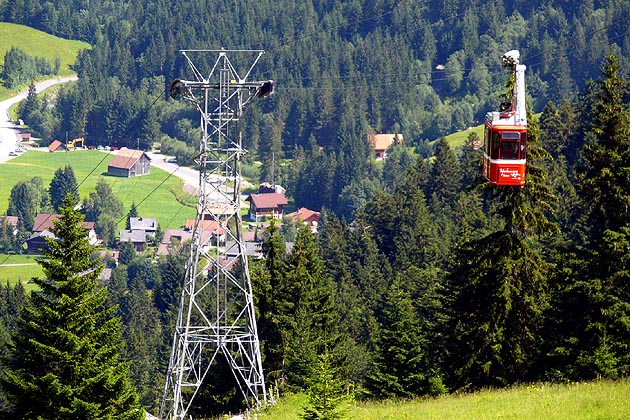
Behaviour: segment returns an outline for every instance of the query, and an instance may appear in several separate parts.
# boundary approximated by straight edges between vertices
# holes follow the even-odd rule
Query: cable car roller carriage
[[[513,96],[511,102],[507,108],[498,112],[488,112],[486,115],[484,131],[483,175],[492,185],[501,186],[517,186],[524,187],[526,174],[527,119],[526,114],[525,91],[525,83],[524,74],[527,66],[520,64],[520,54],[518,50],[513,50],[504,54],[502,61],[503,67],[511,67],[514,75],[514,83]]]

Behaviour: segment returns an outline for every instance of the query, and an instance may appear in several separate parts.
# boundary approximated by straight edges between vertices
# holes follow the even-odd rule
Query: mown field
[[[67,76],[76,73],[72,68],[76,60],[79,51],[83,49],[89,49],[90,45],[82,41],[68,40],[54,36],[27,26],[4,22],[0,22],[0,66],[4,64],[4,55],[10,48],[14,46],[21,49],[27,54],[34,57],[38,56],[43,57],[54,63],[55,59],[59,57],[61,64],[59,76]],[[4,100],[16,94],[18,92],[8,90],[0,85],[0,100]]]
[[[83,150],[51,153],[31,150],[0,165],[0,214],[6,213],[11,190],[18,181],[31,179],[36,176],[41,177],[45,186],[49,185],[57,169],[69,165],[73,168],[79,187],[79,192],[82,200],[95,190],[95,186],[99,177],[103,176],[112,187],[113,192],[124,203],[125,213],[120,215],[119,228],[124,230],[125,216],[134,201],[141,217],[155,217],[162,228],[181,228],[188,218],[194,218],[196,199],[183,192],[183,182],[177,177],[155,167],[151,167],[151,174],[132,178],[120,178],[107,175],[107,166],[113,155],[93,150]]]
[[[560,385],[540,384],[526,385],[500,390],[490,390],[467,394],[445,396],[434,399],[419,399],[407,401],[399,401],[356,403],[347,410],[345,419],[350,420],[492,420],[500,419],[521,420],[625,420],[630,419],[630,379],[616,381],[598,381]],[[280,420],[298,420],[307,400],[304,394],[285,397],[274,406],[259,415],[259,420],[267,419]]]
[[[25,255],[10,255],[0,254],[0,286],[4,286],[9,283],[12,286],[19,282],[22,283],[27,291],[32,288],[28,282],[34,277],[42,277],[42,270],[40,266],[36,261],[36,258],[41,258],[41,256]]]

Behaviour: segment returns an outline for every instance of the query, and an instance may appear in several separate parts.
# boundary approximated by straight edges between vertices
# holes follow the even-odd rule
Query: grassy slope
[[[479,139],[483,141],[483,129],[484,125],[483,124],[471,128],[471,129],[461,131],[450,134],[445,137],[450,146],[453,151],[457,151],[461,146],[465,144],[467,139],[471,132],[475,132],[479,138]],[[435,140],[430,143],[433,144],[437,142],[437,140]]]
[[[124,216],[134,201],[137,205],[140,215],[144,217],[155,217],[163,229],[180,227],[185,224],[186,218],[194,218],[194,201],[182,191],[183,182],[178,178],[152,166],[150,175],[132,178],[121,178],[105,176],[106,181],[111,185],[115,195],[122,200],[125,207],[125,214],[121,214],[119,228],[124,230]],[[0,165],[0,206],[0,214],[5,214],[11,189],[19,180],[27,180],[37,176],[42,178],[45,186],[48,186],[58,168],[71,164],[79,185],[79,192],[82,199],[88,196],[94,189],[99,176],[105,175],[107,171],[107,164],[114,157],[98,151],[80,150],[79,151],[50,153],[37,151],[29,151]],[[175,196],[188,201],[192,206],[182,206]]]
[[[408,401],[358,403],[347,412],[346,420],[384,420],[405,419],[476,420],[499,419],[524,420],[538,419],[553,420],[630,419],[630,413],[630,380],[602,381],[564,385],[537,384],[500,390],[489,390],[470,394],[454,395],[433,399],[420,399]],[[298,420],[303,407],[307,400],[304,395],[293,395],[285,398],[259,417],[276,420]]]
[[[66,40],[37,30],[26,26],[3,22],[0,22],[0,65],[3,65],[5,53],[13,46],[18,47],[30,56],[37,56],[44,57],[48,60],[54,63],[57,56],[61,59],[60,76],[66,76],[75,73],[71,67],[75,62],[78,52],[83,49],[89,49],[90,45],[84,42],[71,40]],[[0,85],[0,100],[6,99],[16,93],[8,90]]]
[[[26,284],[34,277],[42,277],[42,270],[40,265],[36,263],[36,258],[40,258],[42,256],[22,255],[4,255],[0,254],[0,285],[3,286],[8,283],[13,285],[20,281],[25,287],[27,291],[33,289],[34,285]]]

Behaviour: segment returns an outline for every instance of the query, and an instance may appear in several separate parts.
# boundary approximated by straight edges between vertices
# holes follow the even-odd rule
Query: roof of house
[[[36,215],[35,221],[33,227],[33,232],[41,232],[45,230],[49,229],[53,227],[55,221],[59,219],[62,216],[58,214],[45,214],[41,213]],[[95,226],[95,222],[83,222],[84,230],[92,230]]]
[[[120,242],[126,242],[130,241],[133,243],[146,243],[146,232],[143,230],[120,230]]]
[[[259,258],[263,258],[262,243],[258,242],[242,242],[242,252],[239,248],[237,242],[233,241],[226,241],[225,248],[225,255],[229,258],[233,258],[239,255],[241,252],[249,256],[254,256]]]
[[[157,222],[156,218],[131,217],[130,216],[129,221],[131,230],[143,230],[147,231],[152,232],[156,231],[157,227]]]
[[[299,220],[310,223],[314,222],[318,222],[320,218],[320,212],[314,211],[303,207],[294,212],[285,215],[291,218],[296,222]]]
[[[55,140],[48,146],[48,150],[52,152],[56,150],[60,147],[64,146],[64,145],[61,141],[57,140]]]
[[[119,150],[112,160],[109,162],[108,167],[123,169],[128,169],[132,168],[143,155],[150,160],[150,159],[146,153],[140,150],[135,150],[123,148]]]
[[[19,227],[18,226],[19,219],[18,216],[0,216],[0,223],[2,223],[4,221],[11,225],[15,228]]]
[[[280,194],[274,193],[266,193],[262,194],[252,194],[247,197],[246,201],[251,201],[256,208],[276,208],[279,206],[288,204],[284,193]]]
[[[176,239],[180,242],[184,242],[188,240],[192,239],[192,232],[187,230],[175,229],[167,229],[164,233],[161,243],[170,243],[172,239]]]
[[[225,229],[221,228],[219,223],[214,220],[199,220],[200,224],[199,227],[203,232],[207,232],[213,234],[225,235]],[[195,223],[195,219],[188,219],[184,228],[190,231],[194,228]]]
[[[394,142],[397,137],[401,143],[403,142],[403,138],[402,134],[368,134],[368,141],[374,150],[387,150],[391,147]]]

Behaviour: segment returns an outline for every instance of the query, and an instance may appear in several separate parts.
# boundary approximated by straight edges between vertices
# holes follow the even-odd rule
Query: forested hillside
[[[448,1],[413,2],[409,1],[205,1],[185,2],[174,7],[170,3],[139,0],[120,2],[62,0],[54,4],[38,0],[3,0],[2,20],[30,25],[56,35],[88,41],[94,46],[80,57],[76,66],[82,81],[62,94],[56,123],[40,127],[44,138],[89,136],[95,144],[126,145],[139,139],[145,148],[158,139],[170,150],[195,146],[198,136],[194,111],[158,98],[173,78],[188,75],[188,69],[178,49],[256,48],[268,51],[253,77],[258,80],[275,79],[278,93],[263,106],[250,109],[245,139],[250,158],[264,161],[259,177],[270,182],[272,159],[295,158],[294,162],[275,169],[275,181],[287,186],[298,206],[305,205],[318,210],[323,206],[342,212],[337,198],[345,187],[364,182],[365,176],[376,177],[367,161],[366,133],[373,132],[402,132],[408,146],[416,146],[416,151],[428,157],[427,141],[481,122],[486,111],[496,108],[504,79],[499,59],[506,50],[519,49],[528,68],[527,84],[534,111],[539,112],[549,100],[559,103],[585,88],[587,79],[597,76],[603,58],[612,46],[626,63],[630,42],[627,30],[630,8],[626,1],[551,1],[541,4],[519,1],[494,0],[490,2]],[[323,179],[326,189],[314,195],[311,183],[313,178]],[[322,156],[312,156],[315,145],[324,147]]]
[[[250,262],[267,380],[280,391],[310,389],[316,382],[316,367],[325,359],[338,382],[352,384],[359,397],[376,398],[430,395],[538,380],[567,381],[630,375],[630,222],[630,122],[628,76],[630,49],[630,4],[626,1],[549,1],[542,5],[524,1],[255,1],[127,2],[3,0],[1,18],[93,44],[78,59],[79,82],[62,90],[54,106],[32,96],[25,119],[53,121],[36,129],[43,135],[88,136],[94,144],[128,145],[157,143],[184,159],[198,143],[198,114],[186,104],[163,99],[166,84],[189,72],[177,49],[259,48],[267,51],[252,78],[276,80],[277,92],[266,102],[251,107],[244,126],[249,175],[283,184],[296,207],[304,206],[325,213],[318,234],[271,225],[263,239],[264,260]],[[165,370],[185,251],[174,252],[156,266],[132,257],[115,269],[110,292],[127,327],[123,335],[142,404],[155,409]],[[502,54],[517,48],[527,69],[529,140],[526,188],[491,188],[480,179],[480,153],[469,146],[454,151],[441,136],[482,122],[485,112],[498,109],[508,76],[499,64]],[[227,372],[215,371],[193,410],[198,415],[240,406],[233,385],[214,380]],[[405,143],[395,145],[384,161],[375,162],[367,143],[367,133],[401,133]],[[19,296],[2,312],[7,326]],[[296,239],[291,252],[286,252],[284,238]],[[471,134],[468,144],[480,141]]]

